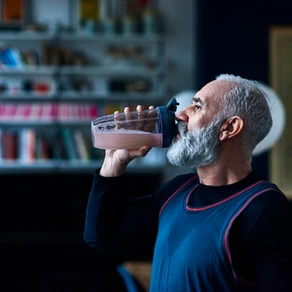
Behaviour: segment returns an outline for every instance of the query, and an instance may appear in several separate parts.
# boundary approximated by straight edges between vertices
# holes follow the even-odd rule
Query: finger
[[[125,121],[126,121],[123,126],[124,129],[132,129],[132,124],[133,123],[129,122],[132,118],[130,107],[125,107],[124,109]]]
[[[149,108],[147,118],[149,118],[149,119],[146,124],[145,122],[144,129],[144,131],[148,132],[152,132],[156,123],[157,113],[156,108],[155,110],[154,106],[149,106]]]
[[[147,116],[147,111],[144,111],[144,107],[140,105],[138,105],[136,109],[137,109],[137,120],[138,120],[142,120],[140,122],[138,121],[137,124],[137,130],[143,131],[144,127],[144,120]]]
[[[137,105],[136,109],[138,113],[139,112],[140,112],[144,110],[144,107],[141,105]]]
[[[143,146],[139,149],[141,153],[142,157],[143,157],[153,148],[151,146],[145,145],[147,146]]]
[[[122,123],[118,122],[122,120],[122,117],[120,113],[118,112],[120,111],[115,111],[114,113],[115,129],[119,129],[121,128],[121,124]]]
[[[125,107],[124,110],[124,112],[126,116],[129,115],[130,115],[130,107]]]
[[[130,150],[131,154],[131,155],[133,159],[137,157],[144,157],[152,148],[152,147],[148,145],[145,145],[137,149]]]

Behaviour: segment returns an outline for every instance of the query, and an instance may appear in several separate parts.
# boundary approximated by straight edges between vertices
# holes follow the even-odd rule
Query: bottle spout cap
[[[180,105],[179,104],[176,99],[177,98],[172,98],[167,104],[166,106],[160,106],[156,109],[160,112],[160,132],[163,133],[163,140],[162,147],[169,147],[171,143],[174,136],[178,134],[178,130],[177,128],[175,116],[175,112],[177,109],[177,105]]]
[[[168,110],[175,112],[176,112],[177,108],[178,104],[179,106],[179,101],[178,103],[175,97],[173,98],[168,102],[166,106]]]

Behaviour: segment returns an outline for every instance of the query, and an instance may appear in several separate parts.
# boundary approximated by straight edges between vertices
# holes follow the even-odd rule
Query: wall
[[[197,0],[186,0],[182,1],[170,0],[158,0],[158,6],[162,12],[163,16],[163,21],[165,25],[165,37],[166,43],[165,47],[166,51],[166,57],[168,61],[167,82],[169,87],[169,99],[180,92],[186,90],[194,90],[198,89],[197,82],[197,76],[198,72],[196,69],[199,56],[197,55],[196,34],[198,22],[196,4]],[[162,182],[164,182],[172,178],[177,175],[190,172],[192,169],[187,167],[183,168],[176,167],[168,164],[163,173]]]
[[[292,24],[292,18],[291,14],[292,2],[281,0],[276,1],[248,0],[240,3],[230,0],[223,1],[207,0],[197,0],[198,17],[197,38],[197,43],[198,62],[195,70],[200,73],[197,77],[197,83],[199,87],[213,79],[217,75],[221,73],[231,73],[260,81],[268,85],[270,81],[269,69],[269,30],[272,25],[283,25]],[[258,156],[254,157],[253,166],[264,178],[269,178],[269,151]]]
[[[173,0],[159,0],[158,8],[162,11],[164,26],[165,24],[166,48],[166,57],[169,61],[169,64],[167,80],[168,80],[170,97],[183,90],[190,89],[195,89],[196,71],[195,69],[196,59],[195,34],[196,30],[196,20],[195,15],[196,9],[195,5],[196,1],[190,0],[184,0],[182,6],[182,2]]]

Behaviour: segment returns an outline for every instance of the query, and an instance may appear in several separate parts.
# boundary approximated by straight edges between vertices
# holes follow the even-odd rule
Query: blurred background
[[[274,118],[281,122],[273,133],[282,134],[273,137],[254,155],[253,168],[265,179],[269,179],[278,184],[290,199],[292,195],[291,179],[292,175],[290,156],[292,142],[288,132],[292,68],[292,21],[290,2],[282,0],[274,1],[248,0],[239,4],[233,1],[193,0],[26,0],[0,0],[0,176],[1,188],[0,220],[1,262],[10,291],[25,287],[35,291],[146,291],[147,287],[137,277],[129,263],[151,263],[151,246],[142,254],[134,254],[118,260],[99,255],[83,243],[84,216],[94,170],[100,166],[104,152],[92,147],[90,123],[95,117],[110,114],[127,106],[146,105],[164,105],[175,95],[181,104],[191,100],[192,94],[221,73],[228,73],[259,81],[273,91],[280,107],[274,107]],[[180,173],[192,171],[192,169],[179,169],[168,164],[165,158],[166,149],[154,148],[147,157],[131,163],[129,170],[129,195],[135,197],[143,184],[141,196],[150,193],[162,183]],[[146,268],[149,275],[149,264]]]

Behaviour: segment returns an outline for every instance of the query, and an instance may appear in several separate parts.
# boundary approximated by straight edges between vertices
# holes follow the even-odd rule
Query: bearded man
[[[265,94],[260,88],[256,81],[228,74],[221,74],[197,92],[188,106],[175,115],[179,132],[174,138],[167,152],[168,161],[177,166],[194,168],[194,173],[182,174],[165,183],[154,193],[127,201],[123,195],[126,190],[121,187],[125,179],[127,166],[134,158],[146,156],[152,147],[146,145],[138,149],[106,150],[102,166],[95,171],[93,183],[87,206],[84,239],[89,246],[103,253],[116,255],[125,251],[121,248],[135,249],[143,244],[143,237],[148,236],[152,239],[154,247],[150,285],[150,292],[221,291],[292,291],[292,257],[291,253],[292,209],[286,197],[275,184],[261,179],[251,167],[253,149],[268,135],[272,125],[272,118]]]

